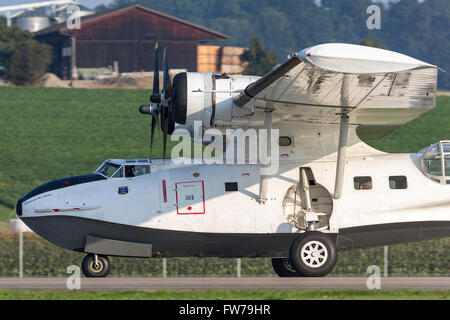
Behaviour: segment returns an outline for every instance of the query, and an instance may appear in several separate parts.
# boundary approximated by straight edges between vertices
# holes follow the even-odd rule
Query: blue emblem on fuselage
[[[118,189],[118,194],[123,195],[127,194],[129,191],[128,186],[119,186]]]

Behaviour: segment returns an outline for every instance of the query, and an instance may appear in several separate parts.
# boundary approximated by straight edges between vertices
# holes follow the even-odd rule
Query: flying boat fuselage
[[[450,236],[450,194],[447,186],[425,175],[421,168],[422,154],[386,154],[349,158],[346,167],[343,194],[339,200],[332,197],[336,161],[318,160],[301,164],[295,161],[285,161],[280,164],[279,174],[270,178],[270,190],[267,203],[258,203],[258,191],[260,180],[260,165],[174,165],[168,159],[165,165],[147,160],[108,160],[93,174],[51,181],[32,190],[19,201],[18,210],[21,219],[38,234],[59,246],[78,251],[86,251],[87,237],[151,245],[151,256],[219,256],[224,257],[287,256],[288,244],[303,231],[299,224],[295,224],[290,217],[301,209],[301,199],[292,198],[290,191],[297,185],[299,167],[308,168],[313,212],[320,214],[316,229],[336,236],[338,249],[351,249]],[[101,171],[108,164],[113,167]]]

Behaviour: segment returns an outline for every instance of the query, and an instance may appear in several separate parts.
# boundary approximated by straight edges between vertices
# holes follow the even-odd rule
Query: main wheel
[[[296,270],[302,275],[308,277],[321,277],[326,275],[332,271],[337,261],[337,254],[335,241],[325,234],[320,232],[311,231],[303,234],[295,240],[291,247],[290,254],[290,258]]]
[[[88,277],[105,277],[109,274],[111,265],[109,260],[106,256],[102,256],[98,255],[97,258],[97,264],[95,260],[95,255],[89,254],[83,259],[82,266],[82,270],[85,276]]]
[[[279,277],[299,277],[301,276],[297,271],[293,265],[289,258],[272,258],[272,265],[275,272]]]

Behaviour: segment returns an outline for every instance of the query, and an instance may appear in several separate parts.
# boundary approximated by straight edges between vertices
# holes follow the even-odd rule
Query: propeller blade
[[[162,121],[163,141],[163,164],[165,164],[166,153],[167,149],[167,138],[169,126],[169,113],[167,109],[163,107],[161,117],[162,115]]]
[[[170,134],[170,135],[174,132],[175,128],[175,116],[172,97],[170,97],[168,101],[168,112],[169,110],[168,119],[168,134]]]
[[[153,94],[159,94],[160,89],[159,88],[159,46],[157,41],[155,45],[154,56],[154,73],[153,90]]]
[[[169,71],[168,63],[166,53],[166,48],[164,48],[163,55],[163,87],[164,97],[165,99],[169,99],[171,88],[172,87],[171,85]]]
[[[167,143],[167,132],[164,132],[163,137],[163,164],[165,164],[166,155]]]
[[[175,98],[170,77],[168,64],[166,54],[166,48],[164,48],[163,55],[163,86],[162,93],[159,93],[159,47],[157,42],[155,48],[154,74],[153,91],[149,99],[153,104],[151,105],[141,106],[140,111],[145,114],[150,114],[152,117],[151,121],[150,156],[152,153],[155,129],[158,125],[158,120],[160,116],[161,128],[163,132],[163,163],[165,163],[167,148],[167,135],[173,133],[175,125],[175,117],[173,107],[173,101]]]
[[[158,125],[158,112],[156,108],[152,111],[151,116],[152,116],[151,123],[151,129],[150,148],[150,157],[152,154],[153,144],[155,132],[155,129]]]
[[[159,80],[159,46],[157,41],[155,45],[154,56],[154,70],[153,89],[152,93],[150,97],[150,101],[153,103],[158,104],[161,102],[161,98]]]

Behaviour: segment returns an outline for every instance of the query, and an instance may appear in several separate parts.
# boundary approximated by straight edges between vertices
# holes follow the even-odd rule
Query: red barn
[[[69,29],[66,22],[54,25],[35,33],[36,39],[53,47],[54,58],[49,71],[61,77],[70,77],[69,71],[74,66],[81,68],[98,68],[113,65],[114,61],[119,61],[120,72],[153,71],[154,50],[155,42],[159,42],[160,48],[167,47],[167,58],[172,69],[186,69],[190,71],[197,71],[197,49],[198,43],[222,40],[228,38],[226,35],[160,12],[138,5],[134,5],[104,13],[81,17],[80,29]]]

